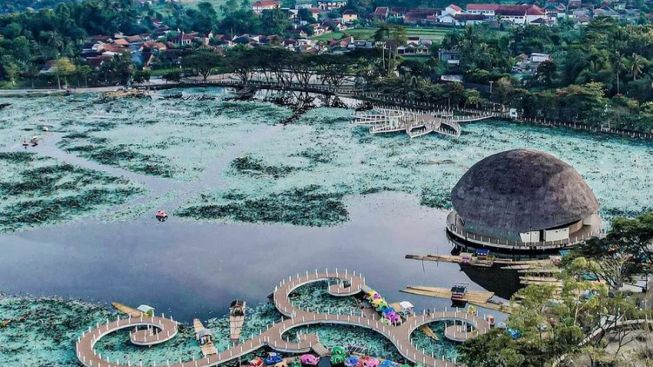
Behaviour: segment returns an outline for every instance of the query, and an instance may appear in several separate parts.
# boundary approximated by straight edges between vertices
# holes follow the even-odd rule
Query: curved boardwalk
[[[454,321],[459,324],[469,324],[474,328],[474,332],[452,335],[458,342],[489,331],[489,324],[485,319],[469,313],[456,311],[424,313],[409,317],[399,326],[390,326],[383,324],[376,313],[363,311],[346,315],[319,313],[298,309],[291,303],[289,296],[294,290],[304,285],[321,281],[330,281],[328,292],[334,296],[351,296],[361,292],[365,284],[365,278],[355,272],[315,271],[285,279],[274,289],[273,298],[274,305],[286,318],[270,327],[259,335],[227,350],[208,357],[185,362],[177,361],[170,361],[162,366],[183,367],[201,367],[214,366],[237,358],[266,346],[281,352],[302,353],[310,351],[319,339],[313,334],[301,335],[298,342],[288,342],[281,336],[288,331],[298,327],[317,324],[338,324],[362,327],[373,330],[391,341],[400,353],[407,359],[415,363],[421,363],[429,367],[449,367],[457,364],[427,355],[412,345],[410,338],[414,330],[423,325],[439,321]],[[129,317],[107,322],[85,332],[78,340],[76,347],[76,354],[80,362],[86,367],[128,367],[124,362],[107,360],[94,352],[94,344],[106,335],[122,329],[147,327],[129,334],[133,344],[145,346],[159,344],[171,339],[177,334],[178,324],[171,318],[155,317]]]

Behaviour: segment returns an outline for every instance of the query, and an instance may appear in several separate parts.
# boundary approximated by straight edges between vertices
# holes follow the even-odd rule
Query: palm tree
[[[646,62],[646,59],[636,53],[633,53],[632,56],[630,63],[630,70],[632,74],[634,82],[635,81],[636,81],[639,75],[641,75],[644,66]]]
[[[616,51],[612,56],[612,63],[616,80],[616,90],[617,94],[620,94],[620,76],[621,72],[625,69],[624,59],[620,53],[620,52]]]

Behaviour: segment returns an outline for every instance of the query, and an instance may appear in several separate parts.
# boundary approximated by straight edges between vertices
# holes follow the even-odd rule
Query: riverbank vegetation
[[[345,75],[356,80],[359,86],[391,96],[458,107],[488,108],[497,104],[516,109],[525,117],[583,123],[603,128],[615,128],[649,132],[653,126],[653,40],[650,25],[625,24],[613,19],[598,17],[587,25],[577,26],[563,20],[552,26],[524,26],[498,30],[482,25],[442,30],[415,30],[398,25],[378,24],[349,31],[351,35],[370,40],[385,47],[386,52],[379,47],[340,54],[336,52],[314,55],[289,52],[273,39],[267,46],[252,49],[212,43],[175,47],[168,57],[161,57],[154,66],[167,70],[164,74],[166,80],[175,82],[187,75],[200,75],[204,80],[214,73],[237,73],[243,81],[248,78],[247,71],[263,70],[267,74],[276,74],[275,80],[283,79],[282,72],[294,74],[295,80],[334,84]],[[273,10],[257,17],[249,6],[228,2],[218,11],[209,3],[200,2],[196,8],[170,4],[179,10],[164,16],[155,10],[136,6],[129,1],[115,0],[105,2],[88,0],[59,4],[56,9],[0,15],[0,77],[5,87],[46,85],[83,86],[126,84],[146,81],[158,71],[142,71],[129,54],[118,54],[97,68],[87,65],[80,56],[81,47],[91,35],[136,34],[153,31],[153,19],[163,20],[167,26],[187,32],[196,31],[202,33],[283,35],[289,31],[288,20]],[[415,34],[434,40],[429,56],[418,59],[399,55],[399,47],[407,45],[407,37]],[[532,53],[545,53],[549,59],[538,64],[535,70],[522,70],[520,63]],[[440,50],[455,53],[458,62],[451,63],[437,57]],[[442,82],[442,75],[462,75],[463,83]],[[364,8],[366,4],[351,4],[353,8]]]
[[[649,321],[652,315],[649,294],[635,293],[629,288],[622,288],[636,278],[646,278],[651,270],[651,250],[649,246],[653,238],[653,212],[649,212],[632,219],[615,218],[610,230],[604,238],[588,241],[563,258],[562,286],[558,288],[552,286],[530,285],[522,289],[512,298],[519,305],[507,321],[508,330],[496,329],[487,334],[464,343],[460,348],[463,362],[470,366],[482,367],[487,366],[542,366],[562,357],[562,366],[617,366],[646,365],[650,364],[651,350],[647,346],[651,339]],[[628,354],[624,353],[625,345],[630,343],[637,344]],[[623,323],[633,322],[641,319],[641,323],[625,327],[618,327]],[[635,333],[641,344],[628,337]]]

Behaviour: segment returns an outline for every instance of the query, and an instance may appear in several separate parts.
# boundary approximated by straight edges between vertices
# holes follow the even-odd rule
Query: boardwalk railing
[[[353,85],[334,85],[311,83],[283,83],[261,80],[249,80],[245,82],[238,79],[221,78],[204,81],[185,80],[179,84],[161,85],[150,85],[151,88],[165,88],[183,86],[195,86],[212,85],[230,87],[254,87],[260,89],[285,90],[293,90],[320,93],[328,93],[358,99],[385,103],[391,105],[429,110],[453,110],[457,112],[474,114],[487,113],[495,114],[494,118],[512,119],[518,122],[551,127],[562,127],[589,132],[614,134],[632,138],[652,140],[653,132],[644,132],[589,125],[578,121],[574,122],[525,117],[513,118],[501,108],[489,109],[451,108],[450,106],[389,95]],[[147,85],[140,85],[147,88]]]
[[[458,310],[437,312],[426,312],[408,317],[404,322],[398,325],[387,325],[376,313],[366,314],[365,310],[350,310],[349,314],[318,313],[300,309],[294,306],[288,296],[300,286],[321,281],[329,282],[328,292],[335,296],[350,296],[361,292],[365,285],[365,278],[352,271],[321,271],[307,272],[303,275],[297,274],[281,281],[274,290],[273,299],[275,306],[285,317],[269,326],[257,336],[243,343],[208,357],[185,362],[171,363],[167,361],[161,366],[182,367],[202,367],[215,366],[240,357],[267,345],[275,350],[292,353],[303,353],[311,350],[320,340],[314,335],[301,335],[296,342],[291,342],[282,336],[290,330],[298,327],[316,324],[339,324],[363,327],[379,333],[393,343],[401,355],[415,363],[421,363],[429,367],[453,367],[457,364],[436,357],[416,348],[410,339],[414,330],[423,325],[443,321],[466,325],[465,328],[473,328],[473,332],[465,333],[452,332],[447,336],[456,341],[462,341],[488,331],[490,326],[485,317]],[[94,346],[103,336],[118,330],[128,328],[140,328],[130,335],[130,339],[138,345],[153,345],[171,339],[177,332],[177,324],[174,320],[161,317],[145,317],[137,318],[129,317],[99,325],[83,334],[76,343],[76,353],[79,360],[85,367],[121,367],[132,366],[130,361],[111,361],[94,352]]]

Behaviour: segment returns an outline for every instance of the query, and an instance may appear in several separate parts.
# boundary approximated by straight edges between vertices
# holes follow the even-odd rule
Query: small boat
[[[330,361],[332,365],[343,365],[347,357],[346,350],[344,347],[340,346],[334,346],[331,350],[331,352]]]
[[[244,324],[245,319],[246,303],[244,300],[237,300],[232,301],[230,305],[229,321],[230,327],[230,339],[235,342],[236,342],[240,339],[240,335]]]
[[[379,361],[379,360],[373,357],[369,356],[365,356],[358,360],[358,367],[379,367],[380,362]]]
[[[38,145],[38,140],[39,140],[38,136],[33,136],[30,141],[31,146],[34,147]]]
[[[205,357],[213,354],[217,354],[217,350],[213,343],[214,335],[210,330],[206,329],[199,319],[194,319],[193,323],[196,339],[199,344],[203,354]]]
[[[29,145],[28,141],[24,139],[22,143],[23,147],[26,149]]]
[[[466,300],[465,296],[467,291],[467,287],[465,285],[461,284],[456,284],[458,285],[454,285],[451,289],[451,301],[456,302],[465,302]]]
[[[265,365],[269,366],[271,365],[275,365],[279,363],[283,362],[283,358],[277,353],[273,352],[270,352],[264,361]]]
[[[164,222],[168,218],[168,214],[163,210],[158,210],[157,212],[156,210],[155,216],[160,222]]]
[[[355,355],[351,355],[345,360],[344,365],[347,367],[353,367],[357,366],[359,359],[359,357]]]
[[[318,365],[320,359],[317,357],[311,354],[305,354],[300,357],[300,362],[305,366],[317,366],[317,363]]]

